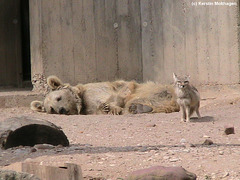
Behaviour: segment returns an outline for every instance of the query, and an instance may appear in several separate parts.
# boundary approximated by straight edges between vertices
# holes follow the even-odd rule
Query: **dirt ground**
[[[191,118],[192,122],[188,123],[180,122],[180,113],[162,114],[151,114],[129,115],[114,116],[106,115],[74,115],[70,116],[62,115],[52,115],[34,112],[27,108],[14,108],[0,109],[0,121],[5,120],[6,118],[23,115],[28,117],[45,119],[62,127],[70,142],[70,147],[65,148],[61,147],[47,150],[39,150],[36,152],[32,152],[30,147],[13,148],[6,150],[0,150],[0,167],[7,169],[11,169],[13,163],[25,161],[32,162],[37,162],[44,165],[60,165],[67,162],[81,165],[83,175],[85,179],[101,178],[110,180],[123,179],[132,171],[157,165],[168,166],[182,166],[187,170],[196,174],[199,180],[208,179],[231,179],[235,180],[240,179],[240,99],[240,85],[235,86],[215,87],[204,87],[200,88],[202,101],[200,111],[202,119]],[[235,134],[229,135],[224,135],[224,125],[233,125],[235,129]],[[214,144],[209,146],[201,144],[207,139],[211,139]]]

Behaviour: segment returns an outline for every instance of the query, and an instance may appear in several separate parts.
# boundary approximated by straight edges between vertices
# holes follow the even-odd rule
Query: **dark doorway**
[[[29,0],[21,0],[21,22],[22,40],[22,76],[23,82],[26,82],[31,81],[31,71],[30,54],[30,33],[29,16]]]
[[[23,87],[31,85],[30,83],[31,75],[30,52],[30,45],[29,22],[29,0],[0,0],[0,87]]]

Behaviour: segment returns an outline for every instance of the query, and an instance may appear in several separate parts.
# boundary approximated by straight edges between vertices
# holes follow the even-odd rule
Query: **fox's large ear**
[[[173,75],[174,82],[178,81],[178,78],[176,74],[174,72]]]
[[[190,79],[190,75],[186,75],[185,78],[186,81],[189,81]]]
[[[45,112],[45,107],[44,109],[43,102],[41,101],[32,101],[30,105],[30,107],[33,111],[44,112]]]
[[[55,90],[60,87],[64,85],[63,84],[62,82],[58,77],[54,76],[49,76],[47,79],[47,83],[49,87],[53,90]]]

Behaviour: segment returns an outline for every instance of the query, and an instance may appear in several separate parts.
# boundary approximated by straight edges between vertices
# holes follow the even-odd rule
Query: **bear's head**
[[[63,84],[61,80],[55,76],[49,76],[47,79],[47,83],[49,87],[51,90],[46,96],[44,100],[45,101],[33,101],[31,104],[31,109],[35,111],[44,112],[46,112],[50,114],[62,114],[69,115],[80,114],[82,108],[82,104],[81,95],[83,91],[83,87],[82,85],[78,85],[73,87],[68,84]]]

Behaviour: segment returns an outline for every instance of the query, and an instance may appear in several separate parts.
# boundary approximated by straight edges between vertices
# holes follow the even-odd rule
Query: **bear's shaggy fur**
[[[173,87],[169,86],[165,86],[151,82],[148,82],[143,84],[139,84],[134,81],[122,81],[122,80],[111,82],[104,82],[83,84],[79,84],[76,86],[71,86],[68,84],[63,84],[61,80],[55,76],[51,76],[47,78],[47,83],[51,90],[51,92],[45,97],[44,101],[33,101],[31,104],[31,109],[35,111],[46,112],[52,114],[68,114],[66,115],[75,114],[109,114],[118,115],[122,114],[155,113],[163,112],[167,113],[179,111],[179,107],[176,103],[174,94]]]
[[[139,114],[140,113],[168,113],[175,112],[179,111],[179,107],[176,102],[176,99],[174,91],[172,86],[168,85],[163,85],[152,82],[146,82],[148,83],[141,84],[136,88],[135,92],[129,95],[125,100],[125,113]]]

